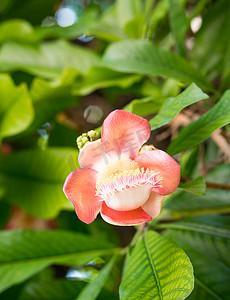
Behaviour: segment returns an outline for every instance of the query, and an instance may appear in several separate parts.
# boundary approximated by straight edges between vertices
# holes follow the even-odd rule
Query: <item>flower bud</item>
[[[99,133],[93,130],[92,130],[87,133],[83,133],[82,135],[78,137],[76,141],[77,143],[77,145],[79,149],[80,150],[87,144],[90,142],[97,141],[95,140],[99,139]]]

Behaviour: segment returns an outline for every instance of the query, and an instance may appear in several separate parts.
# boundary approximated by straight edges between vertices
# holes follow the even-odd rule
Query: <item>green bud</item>
[[[77,143],[77,145],[79,149],[80,150],[87,144],[90,142],[97,141],[95,140],[99,139],[99,133],[93,130],[92,130],[87,133],[83,133],[82,135],[78,137],[76,141]]]
[[[77,143],[77,147],[78,145],[79,150],[83,148],[89,141],[87,137],[84,136],[84,138],[82,135],[78,137],[76,141]]]
[[[87,133],[87,134],[91,142],[96,140],[99,139],[99,133],[93,130],[92,130]]]

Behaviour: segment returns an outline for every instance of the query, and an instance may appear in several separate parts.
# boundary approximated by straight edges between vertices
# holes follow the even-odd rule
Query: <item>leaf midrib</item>
[[[156,271],[156,267],[152,259],[151,254],[149,248],[148,242],[147,240],[147,236],[144,235],[143,240],[144,246],[147,254],[148,260],[149,260],[152,271],[153,274],[156,280],[157,284],[158,294],[160,299],[163,300],[163,298],[161,286],[159,278]]]

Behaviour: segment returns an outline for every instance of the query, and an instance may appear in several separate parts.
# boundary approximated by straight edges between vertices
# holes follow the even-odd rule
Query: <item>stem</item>
[[[139,227],[133,238],[130,244],[131,247],[135,246],[135,244],[136,244],[143,233],[142,229],[139,229]]]

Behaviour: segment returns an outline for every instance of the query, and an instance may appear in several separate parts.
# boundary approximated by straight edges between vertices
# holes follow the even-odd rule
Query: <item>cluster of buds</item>
[[[93,130],[88,131],[90,132],[84,133],[76,139],[77,145],[80,151],[85,145],[86,145],[91,142],[98,140],[100,136],[98,132]]]

